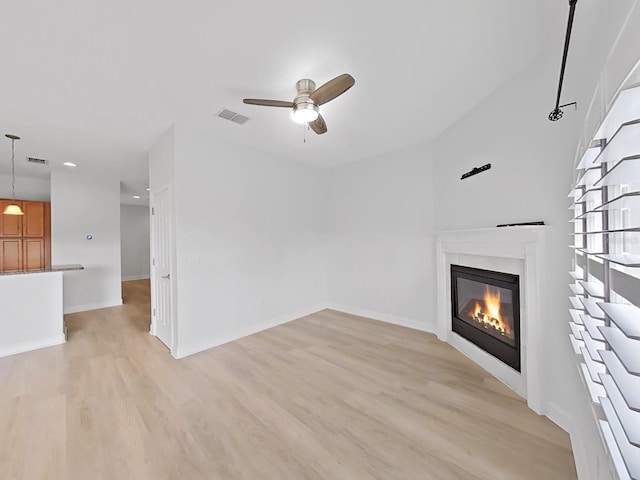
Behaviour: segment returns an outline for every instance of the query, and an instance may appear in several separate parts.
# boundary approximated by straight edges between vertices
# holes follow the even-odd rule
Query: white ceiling
[[[68,159],[97,174],[110,173],[121,177],[125,194],[146,194],[146,153],[162,132],[178,121],[197,125],[200,130],[271,153],[321,167],[330,167],[427,141],[442,131],[550,46],[557,47],[560,60],[568,4],[559,0],[398,0],[394,2],[327,0],[313,4],[290,0],[213,2],[201,0],[167,1],[23,0],[4,4],[1,34],[3,73],[0,77],[0,132],[20,134],[24,139],[16,144],[19,175],[43,176],[48,169],[25,164],[25,155],[50,159],[52,170]],[[330,131],[321,137],[309,131],[303,144],[303,127],[293,123],[286,109],[243,105],[242,97],[293,100],[296,80],[309,77],[319,85],[345,71],[357,79],[354,88],[321,109]],[[215,116],[224,107],[252,118],[243,127]],[[10,172],[8,139],[0,151],[0,173]]]

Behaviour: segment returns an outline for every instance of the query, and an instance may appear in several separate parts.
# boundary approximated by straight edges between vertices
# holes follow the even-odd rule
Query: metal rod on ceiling
[[[555,109],[550,113],[548,117],[550,121],[558,121],[563,115],[560,104],[567,59],[569,48],[577,0],[569,0],[570,9],[566,32],[564,48],[561,69],[558,88]]]

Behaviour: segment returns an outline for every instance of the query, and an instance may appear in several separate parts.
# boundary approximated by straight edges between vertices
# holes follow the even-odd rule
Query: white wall
[[[626,1],[619,2],[579,1],[563,100],[567,102],[578,100],[579,111],[566,108],[564,119],[552,124],[546,117],[554,105],[562,46],[540,58],[479,105],[434,141],[436,189],[436,230],[490,227],[500,223],[543,220],[550,226],[550,243],[543,295],[547,300],[545,311],[548,340],[546,358],[550,381],[546,387],[551,417],[570,429],[580,478],[604,480],[613,477],[589,405],[588,397],[578,378],[575,358],[568,340],[568,271],[570,267],[568,193],[574,173],[573,162],[584,119],[605,61],[632,6],[638,2]],[[493,169],[463,181],[459,176],[473,167],[491,162]],[[640,25],[637,21],[627,30],[635,33],[635,42],[629,40],[624,47],[630,52],[640,41]]]
[[[129,205],[121,204],[120,211],[121,231],[121,274],[123,280],[129,280],[149,278],[150,274],[150,243],[149,220],[149,207]]]
[[[433,169],[433,157],[430,145],[423,145],[329,170],[329,188],[327,194],[330,247],[328,279],[329,302],[333,308],[382,320],[386,320],[429,331],[435,329],[435,261],[433,227],[435,205]]]
[[[178,340],[175,355],[180,357],[319,310],[326,305],[326,172],[293,162],[283,160],[182,128],[175,129],[175,175],[174,180],[176,253]]]
[[[175,168],[175,128],[171,127],[159,137],[157,141],[152,147],[149,154],[149,177],[150,189],[152,193],[169,185],[173,185]]]
[[[118,305],[122,304],[121,287],[120,242],[120,179],[95,175],[91,176],[72,171],[54,171],[51,175],[52,243],[52,261],[53,265],[66,264],[82,264],[86,269],[82,271],[64,273],[64,309],[66,313]],[[93,235],[93,240],[86,239],[87,235]]]
[[[16,176],[15,187],[16,198],[22,200],[41,201],[50,202],[50,180],[48,179],[23,176]],[[11,198],[12,194],[11,184],[12,180],[11,175],[0,175],[0,198]]]

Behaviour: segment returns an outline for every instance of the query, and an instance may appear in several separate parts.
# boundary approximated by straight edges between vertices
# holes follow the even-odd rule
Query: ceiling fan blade
[[[354,85],[355,81],[351,75],[345,73],[327,82],[312,92],[309,96],[316,104],[321,105],[332,100],[345,92]]]
[[[308,123],[309,127],[317,134],[323,134],[327,132],[327,127],[325,122],[322,116],[318,115],[317,119],[313,121]]]
[[[246,104],[275,107],[293,108],[294,104],[291,102],[275,100],[261,99],[243,99],[243,102]]]

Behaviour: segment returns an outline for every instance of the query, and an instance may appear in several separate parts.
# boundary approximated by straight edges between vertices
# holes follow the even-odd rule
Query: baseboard
[[[36,341],[18,344],[3,348],[0,352],[0,357],[3,357],[39,349],[56,345],[62,344],[66,341],[64,333]]]
[[[558,408],[555,404],[547,403],[546,416],[566,432],[571,433],[572,429],[572,426],[570,418],[565,412]]]
[[[337,305],[328,305],[318,305],[310,309],[275,318],[271,320],[257,324],[251,325],[245,328],[237,330],[229,334],[182,347],[178,346],[173,354],[174,358],[178,359],[183,358],[208,349],[234,341],[239,339],[298,319],[324,310],[329,309],[345,313],[364,317],[384,322],[430,333],[434,333],[435,329],[435,325],[427,324],[410,319],[353,307],[349,307]]]
[[[146,280],[150,279],[150,275],[148,274],[146,275],[136,276],[132,276],[122,277],[122,282],[138,280]]]
[[[376,312],[356,307],[348,307],[348,306],[332,304],[326,308],[348,314],[359,316],[392,324],[430,333],[435,333],[436,329],[436,325],[427,323],[420,322],[415,320],[384,313]]]
[[[248,326],[244,328],[236,330],[226,335],[221,336],[184,346],[178,346],[172,354],[177,359],[183,358],[245,337],[251,335],[279,326],[326,309],[326,305],[321,305],[308,309],[299,311],[286,315],[279,316],[269,320]]]
[[[124,303],[121,298],[115,300],[90,304],[70,306],[64,306],[63,312],[66,314],[76,313],[93,310],[112,307],[116,306],[120,306]]]

